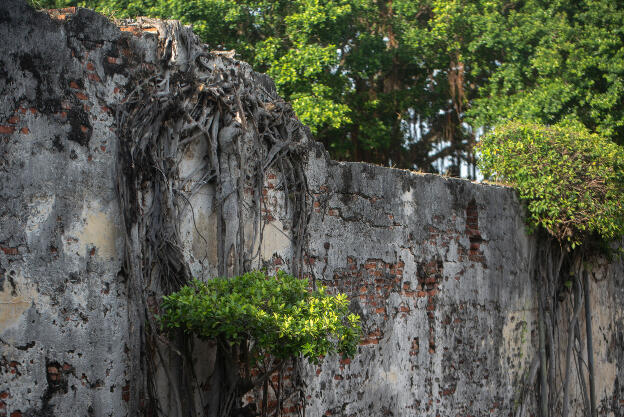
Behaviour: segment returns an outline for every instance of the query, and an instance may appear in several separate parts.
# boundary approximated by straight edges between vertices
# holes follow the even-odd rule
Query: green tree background
[[[281,95],[291,102],[298,116],[338,160],[358,160],[424,171],[457,174],[463,165],[462,176],[475,177],[474,143],[478,133],[506,120],[520,119],[547,124],[574,121],[623,146],[624,140],[624,3],[611,0],[498,1],[492,0],[76,0],[31,0],[36,6],[50,8],[81,5],[118,17],[149,16],[174,19],[193,25],[196,33],[214,49],[236,50],[237,57],[250,63],[257,70],[271,75]]]

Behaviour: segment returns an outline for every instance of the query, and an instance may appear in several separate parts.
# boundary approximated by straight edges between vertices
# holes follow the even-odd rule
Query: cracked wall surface
[[[139,231],[127,235],[117,187],[123,157],[116,112],[144,80],[162,70],[162,50],[173,43],[170,69],[184,66],[187,50],[180,49],[176,23],[146,21],[114,23],[83,8],[38,13],[19,0],[10,0],[0,4],[0,39],[11,40],[0,44],[0,374],[0,416],[122,416],[149,415],[144,390],[148,372],[141,364],[144,326],[132,280],[124,261]],[[522,382],[536,353],[536,283],[530,275],[532,250],[540,243],[525,233],[521,206],[512,189],[358,163],[331,162],[322,146],[305,135],[297,143],[304,155],[301,162],[307,181],[308,218],[300,274],[350,296],[352,309],[362,315],[364,332],[357,356],[351,361],[329,356],[318,366],[304,365],[302,379],[307,416],[438,416],[530,415],[535,412],[535,394],[520,397]],[[215,212],[217,189],[202,171],[211,151],[207,142],[192,140],[172,154],[180,160],[178,188],[189,193],[176,222],[184,263],[193,276],[206,279],[219,274],[219,218]],[[592,279],[594,334],[600,416],[624,416],[624,268],[621,262],[599,260]],[[295,270],[297,247],[294,237],[290,191],[284,188],[282,169],[268,168],[261,189],[262,240],[245,241],[240,250],[256,254],[246,267]],[[209,343],[195,343],[193,353],[196,382],[191,396],[196,416],[210,412],[209,393],[217,388],[214,349]],[[170,378],[177,354],[171,350],[154,360],[154,381],[164,416],[184,415],[182,400]],[[244,64],[220,55],[208,56],[209,64],[259,86],[267,97],[275,95],[271,83]],[[573,410],[581,416],[579,385],[573,385]],[[153,196],[146,192],[138,206],[148,214]],[[149,293],[148,309],[156,308],[158,293]],[[254,231],[253,221],[239,227],[248,236]],[[250,201],[253,190],[244,189],[241,201]],[[297,414],[291,405],[284,412]],[[243,146],[248,136],[238,136]]]
[[[356,358],[345,361],[332,357],[317,367],[308,366],[308,402],[317,415],[358,416],[450,416],[517,415],[522,404],[522,415],[536,415],[535,396],[521,400],[520,392],[537,348],[536,302],[536,284],[531,274],[531,253],[537,242],[525,232],[521,207],[513,190],[505,187],[478,185],[462,180],[379,167],[361,163],[338,163],[319,158],[309,160],[308,170],[317,174],[310,176],[316,203],[310,226],[309,274],[329,287],[349,294],[353,307],[364,319],[364,336]],[[594,312],[594,346],[599,377],[596,390],[600,405],[600,415],[620,416],[624,410],[624,399],[620,383],[622,376],[622,310],[624,274],[621,263],[607,264],[596,268],[592,285],[593,305],[601,311]],[[578,416],[582,414],[580,386],[573,387],[573,407]],[[561,339],[567,334],[560,330]]]
[[[114,132],[111,108],[121,95],[115,93],[125,80],[104,64],[116,46],[120,31],[100,16],[91,14],[64,25],[28,8],[23,3],[9,2],[0,6],[1,69],[0,84],[0,231],[0,380],[1,416],[131,415],[126,401],[129,337],[136,327],[128,322],[126,284],[119,273],[123,241],[119,232],[119,209],[114,188],[117,141]]]

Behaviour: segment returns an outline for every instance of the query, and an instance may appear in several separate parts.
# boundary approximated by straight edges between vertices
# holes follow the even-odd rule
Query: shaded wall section
[[[240,255],[239,268],[288,269],[351,296],[351,308],[363,317],[364,334],[357,357],[349,361],[327,356],[320,366],[301,365],[297,383],[306,402],[306,416],[402,416],[535,415],[536,394],[522,387],[536,351],[536,283],[531,275],[532,255],[540,243],[525,233],[521,207],[512,189],[362,164],[333,162],[295,118],[270,129],[285,144],[254,154],[252,126],[270,125],[276,106],[291,111],[277,96],[271,81],[244,64],[211,51],[178,23],[142,20],[117,24],[83,8],[37,13],[20,1],[11,0],[0,4],[0,39],[12,39],[0,46],[0,416],[61,416],[210,415],[219,386],[217,357],[211,343],[189,343],[190,364],[164,339],[145,332],[165,288],[151,281],[144,254],[158,192],[149,176],[137,189],[138,220],[130,225],[118,191],[121,170],[133,170],[125,148],[144,139],[121,137],[118,112],[147,81],[159,77],[199,90],[213,88],[211,95],[231,103],[229,124],[243,133],[211,142],[195,130],[157,155],[156,165],[168,167],[166,183],[176,190],[176,215],[167,222],[175,231],[179,270],[206,280],[227,269],[221,235],[226,233]],[[624,416],[624,271],[622,263],[598,259],[592,279],[597,387],[601,415]],[[285,150],[296,150],[298,167],[305,175],[305,211],[292,206],[294,189],[285,187],[284,176],[294,171],[269,162]],[[221,187],[214,180],[213,154],[232,173],[229,184],[237,193],[225,196],[242,220],[229,228],[219,211]],[[256,157],[269,161],[257,190],[248,184]],[[256,107],[234,100],[242,87],[255,86]],[[581,416],[579,384],[573,382],[573,410]],[[217,78],[203,79],[206,70]],[[297,413],[292,403],[285,412]],[[188,365],[195,370],[189,382]]]

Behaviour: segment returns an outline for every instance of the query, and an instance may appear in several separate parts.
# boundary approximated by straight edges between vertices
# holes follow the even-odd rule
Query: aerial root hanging
[[[179,227],[185,210],[191,210],[193,221],[195,214],[191,203],[193,195],[208,184],[215,188],[214,204],[217,223],[218,272],[223,276],[237,275],[263,265],[258,242],[263,240],[263,186],[267,170],[278,172],[281,183],[278,188],[284,193],[287,220],[293,243],[293,274],[301,275],[307,227],[311,207],[302,159],[309,141],[309,133],[296,118],[290,105],[279,98],[270,84],[246,65],[209,52],[186,27],[145,19],[140,22],[158,27],[160,35],[158,64],[156,70],[148,71],[138,64],[133,79],[135,87],[116,111],[120,158],[117,187],[126,231],[125,270],[130,279],[134,298],[140,300],[136,313],[147,323],[142,338],[141,358],[149,370],[165,345],[158,342],[158,326],[155,321],[153,300],[178,289],[190,280],[191,274],[183,254]],[[202,168],[184,178],[180,178],[180,164],[187,147],[204,140],[208,150]],[[183,413],[194,413],[192,391],[199,383],[190,380],[177,388],[177,399]],[[171,349],[180,353],[179,374],[190,360],[190,343],[181,336]],[[153,381],[145,381],[155,409],[159,409]],[[166,371],[172,387],[179,385],[171,371]],[[254,225],[250,234],[245,224]]]

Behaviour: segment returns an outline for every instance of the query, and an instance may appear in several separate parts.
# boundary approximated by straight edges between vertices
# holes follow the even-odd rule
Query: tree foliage
[[[345,294],[329,295],[321,285],[314,291],[309,291],[307,279],[298,279],[281,271],[271,278],[258,270],[231,278],[217,278],[204,282],[197,280],[168,296],[163,297],[161,321],[166,329],[180,328],[201,338],[217,340],[228,345],[248,346],[247,356],[252,366],[269,354],[282,360],[302,355],[313,363],[318,363],[319,358],[330,353],[338,353],[351,358],[355,353],[359,337],[359,317],[348,310],[349,302]]]
[[[487,83],[480,86],[477,98],[473,99],[470,122],[474,125],[495,125],[506,119],[520,118],[550,125],[567,120],[578,121],[591,131],[611,139],[624,146],[624,3],[610,0],[550,1],[529,0],[520,2],[509,2],[497,13],[484,13],[479,35],[471,44],[470,50],[486,52],[495,59],[484,70],[487,74]]]
[[[478,147],[482,155],[480,165],[484,174],[508,182],[516,188],[521,198],[527,201],[529,225],[533,227],[542,227],[559,242],[573,249],[578,245],[596,237],[609,241],[624,234],[624,149],[596,134],[591,134],[580,124],[547,126],[515,122],[496,127],[493,132],[484,136]]]
[[[82,0],[30,0],[44,8],[79,4],[120,17],[143,15],[180,20],[190,25],[214,49],[236,49],[237,57],[251,63],[256,70],[268,73],[275,81],[280,94],[292,102],[298,116],[337,159],[360,160],[433,172],[447,171],[448,165],[475,164],[473,148],[477,131],[517,117],[550,125],[566,120],[580,121],[587,129],[624,145],[624,3],[607,0],[506,1],[496,0]]]

